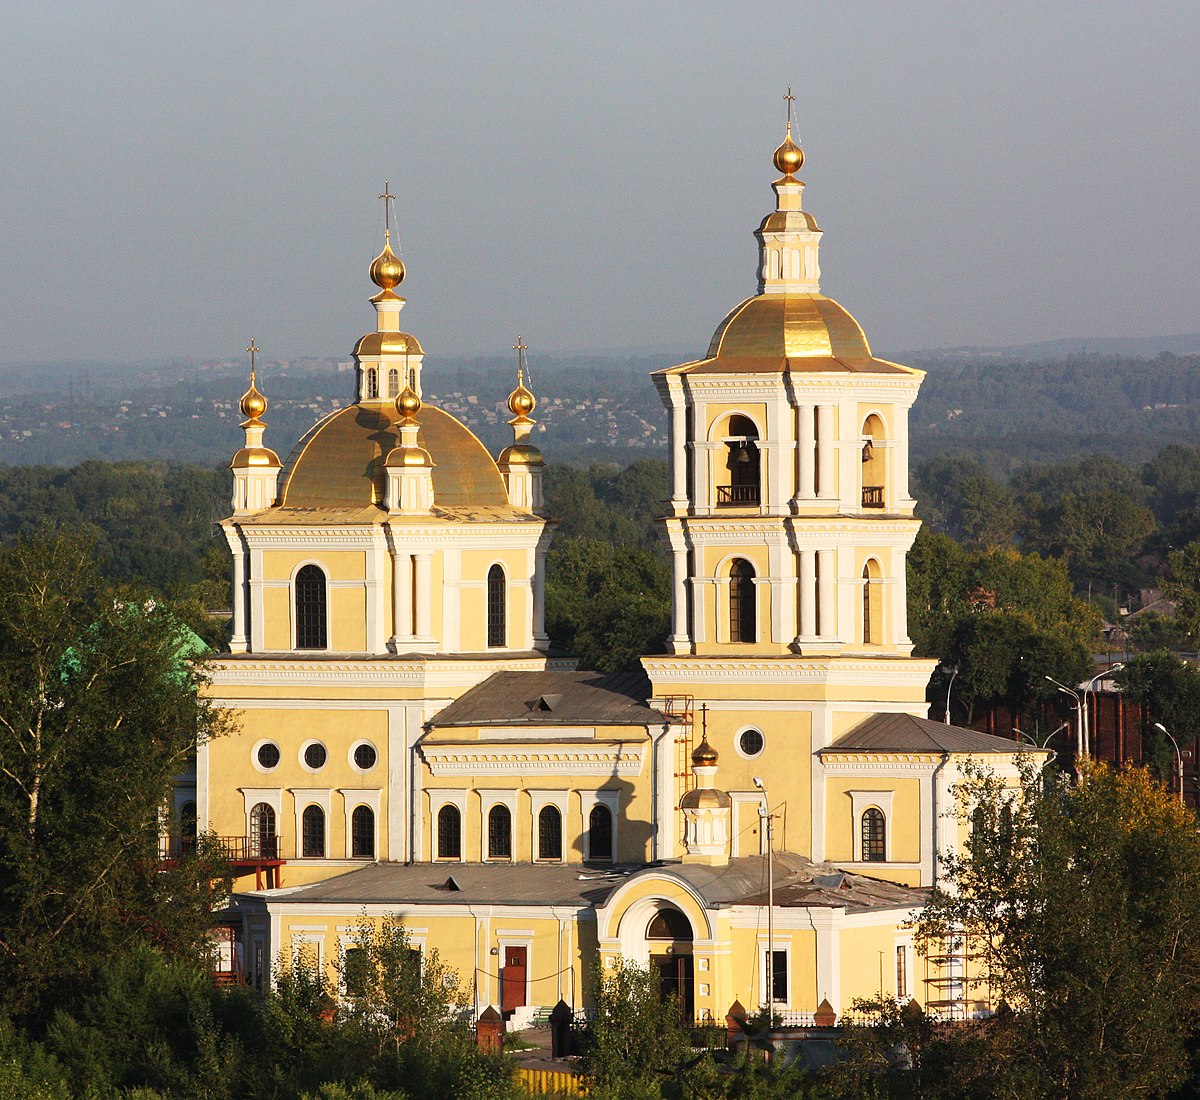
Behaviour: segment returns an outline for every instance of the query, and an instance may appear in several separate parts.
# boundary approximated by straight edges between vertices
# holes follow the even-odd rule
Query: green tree
[[[1200,637],[1200,542],[1192,542],[1180,549],[1171,551],[1168,555],[1168,568],[1162,582],[1164,595],[1175,604],[1175,619],[1180,638],[1190,639],[1194,646]]]
[[[1169,739],[1154,727],[1159,722],[1183,745],[1200,735],[1200,670],[1169,651],[1162,649],[1133,657],[1113,677],[1124,695],[1140,708],[1144,758],[1161,781],[1169,786],[1176,781],[1176,756]]]
[[[225,723],[196,690],[201,674],[186,662],[189,634],[166,607],[137,592],[114,590],[97,576],[89,540],[78,535],[39,533],[0,547],[0,868],[0,1001],[13,1013],[37,1015],[55,1003],[67,1003],[101,959],[149,936],[174,951],[198,953],[206,942],[211,881],[221,870],[209,861],[161,871],[158,860],[159,815],[171,792],[173,778],[186,767],[198,741],[221,732]]]
[[[1144,770],[1084,765],[1076,786],[1027,766],[1022,790],[1014,793],[984,771],[971,774],[957,790],[960,819],[974,823],[962,853],[944,859],[945,884],[917,919],[917,940],[927,953],[939,953],[948,937],[962,935],[973,959],[969,981],[1007,1007],[988,1041],[1002,1046],[1004,1057],[990,1059],[988,1076],[966,1094],[977,1096],[1037,1096],[1078,1100],[1162,1095],[1187,1076],[1187,1040],[1200,1018],[1200,835],[1194,816]]]

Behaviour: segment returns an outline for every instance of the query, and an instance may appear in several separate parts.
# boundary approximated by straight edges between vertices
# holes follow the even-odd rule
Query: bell
[[[749,464],[751,460],[750,452],[748,444],[742,444],[739,449],[736,461],[740,464]]]

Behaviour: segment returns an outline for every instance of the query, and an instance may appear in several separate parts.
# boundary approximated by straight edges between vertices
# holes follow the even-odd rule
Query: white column
[[[686,464],[686,407],[682,394],[672,394],[672,404],[670,426],[670,459],[672,466],[673,484],[671,505],[675,511],[685,511],[687,504]]]
[[[673,629],[671,641],[675,652],[679,652],[681,647],[687,644],[687,609],[686,605],[687,595],[687,564],[688,554],[685,548],[673,549],[673,576],[672,599]]]
[[[837,637],[836,606],[836,558],[833,550],[820,550],[816,552],[818,587],[818,630],[820,639],[833,639]]]
[[[800,555],[799,604],[800,608],[800,640],[813,640],[817,635],[816,552],[810,549],[802,549]]]
[[[546,551],[538,548],[534,554],[534,568],[532,582],[532,622],[534,649],[547,649],[549,640],[545,628],[545,585]]]
[[[410,555],[393,548],[393,628],[392,643],[398,643],[412,639],[412,559]]]
[[[245,553],[239,549],[233,552],[232,609],[233,613],[232,632],[230,647],[232,652],[245,652],[247,648],[246,628]]]
[[[265,648],[265,630],[263,584],[262,579],[264,575],[263,562],[263,550],[251,549],[248,576],[249,602],[248,624],[249,628],[249,651],[254,652],[262,652]],[[293,594],[289,587],[288,594],[289,603],[293,601]]]
[[[432,640],[432,552],[414,554],[414,584],[416,591],[415,635],[420,640]]]
[[[835,465],[835,428],[834,405],[819,405],[816,409],[818,475],[817,496],[823,499],[829,499],[836,496]]]
[[[440,638],[443,650],[453,652],[461,650],[461,587],[461,551],[456,548],[446,547],[442,554],[443,577],[442,590],[443,596]],[[531,648],[532,640],[526,634],[525,624],[521,622],[519,633],[515,632],[515,644],[524,649]],[[506,596],[506,607],[512,609],[512,584]]]
[[[796,500],[809,500],[815,496],[815,410],[812,404],[804,404],[798,408],[797,463],[798,469],[797,474],[798,482]]]

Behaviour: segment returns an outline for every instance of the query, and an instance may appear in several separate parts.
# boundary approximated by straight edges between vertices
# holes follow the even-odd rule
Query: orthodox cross
[[[376,197],[385,202],[385,234],[390,236],[390,207],[391,201],[397,197],[390,192],[390,182],[385,180],[385,192]]]
[[[256,369],[256,355],[261,349],[257,347],[253,336],[249,345],[245,350],[251,355],[251,384],[253,385],[255,381]]]
[[[513,349],[518,351],[518,381],[520,385],[523,381],[524,365],[523,352],[529,349],[523,343],[522,337],[518,335],[518,340],[517,344],[513,345]]]
[[[787,94],[783,97],[787,103],[787,122],[789,129],[792,121],[792,106],[795,100],[795,96],[792,93],[791,85],[788,85]]]

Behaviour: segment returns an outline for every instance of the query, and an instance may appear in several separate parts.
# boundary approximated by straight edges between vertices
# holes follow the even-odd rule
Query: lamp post
[[[1159,722],[1154,722],[1153,726],[1168,737],[1172,744],[1177,758],[1177,770],[1179,789],[1179,797],[1181,804],[1185,804],[1184,791],[1184,778],[1183,759],[1184,755],[1173,735]],[[1191,753],[1189,749],[1187,754],[1190,758]]]
[[[958,665],[952,666],[943,666],[951,673],[947,689],[944,723],[950,725],[950,714],[951,692],[954,680],[958,674],[959,670]]]
[[[1044,740],[1039,743],[1035,738],[1016,727],[1011,728],[1025,742],[1033,746],[1044,750],[1052,739],[1059,733],[1065,729],[1069,729],[1069,723],[1063,723],[1048,735]]]
[[[1084,727],[1084,753],[1090,753],[1090,719],[1087,701],[1089,693],[1094,693],[1094,686],[1098,680],[1125,668],[1124,662],[1117,662],[1093,676],[1087,683],[1084,690],[1084,706],[1083,710],[1085,722]]]
[[[1072,689],[1067,687],[1049,675],[1045,675],[1045,679],[1055,685],[1059,691],[1072,697],[1075,701],[1077,721],[1077,752],[1079,756],[1085,755],[1085,747],[1084,743],[1085,733],[1083,707],[1083,701],[1079,693]]]
[[[766,979],[766,1005],[769,1014],[774,1001],[773,994],[774,958],[773,919],[773,815],[770,811],[768,794],[762,778],[755,776],[753,780],[754,786],[762,792],[763,800],[760,810],[760,817],[764,824],[767,843],[768,895],[768,937]]]

